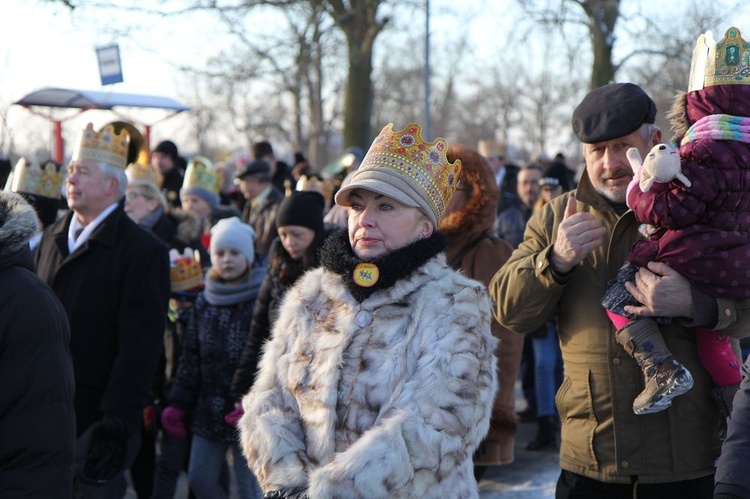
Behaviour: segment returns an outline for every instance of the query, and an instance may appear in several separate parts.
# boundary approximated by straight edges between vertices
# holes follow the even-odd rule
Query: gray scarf
[[[142,228],[150,230],[154,227],[163,214],[164,210],[161,206],[157,206],[155,210],[142,219],[138,224]]]
[[[266,274],[266,267],[262,265],[257,265],[236,282],[228,283],[219,280],[215,272],[211,268],[206,274],[204,295],[208,303],[213,306],[227,306],[254,300],[257,296],[262,282]]]

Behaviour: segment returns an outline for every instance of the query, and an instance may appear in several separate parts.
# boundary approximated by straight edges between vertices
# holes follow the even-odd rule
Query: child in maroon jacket
[[[626,313],[622,306],[638,304],[624,288],[624,282],[633,280],[638,268],[647,266],[649,262],[662,262],[688,279],[695,288],[713,298],[744,299],[750,297],[750,158],[750,46],[742,40],[736,28],[730,28],[715,52],[714,66],[699,88],[677,97],[671,116],[679,147],[680,167],[686,181],[655,182],[647,188],[640,182],[642,173],[639,168],[628,189],[627,202],[638,220],[650,227],[647,238],[636,242],[630,252],[627,263],[610,284],[602,302],[617,329],[617,340],[638,362],[644,372],[646,387],[633,403],[635,414],[649,414],[669,408],[673,398],[691,389],[693,382],[690,372],[672,357],[658,329],[657,322],[671,320],[667,318],[650,319]],[[702,363],[716,384],[731,397],[740,381],[739,363],[726,336],[707,328],[695,327],[696,341]],[[727,65],[723,50],[733,45],[736,39],[744,56],[734,65]]]

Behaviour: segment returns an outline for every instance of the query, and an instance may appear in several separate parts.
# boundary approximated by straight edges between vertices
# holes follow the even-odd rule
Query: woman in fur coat
[[[388,124],[374,142],[351,183],[335,195],[336,204],[349,207],[348,231],[333,233],[324,244],[320,268],[307,272],[287,293],[252,389],[243,399],[245,414],[240,422],[243,450],[267,497],[352,498],[477,498],[478,494],[471,458],[487,431],[496,388],[495,338],[490,333],[490,303],[483,285],[450,268],[443,253],[446,239],[436,230],[459,178],[460,162],[447,162],[445,141],[423,142],[419,125],[412,124],[397,132]]]
[[[488,285],[491,279],[512,253],[512,246],[492,233],[496,215],[496,208],[499,197],[499,191],[494,180],[494,175],[486,159],[475,150],[458,145],[450,145],[447,155],[450,161],[460,160],[462,165],[460,181],[445,215],[439,226],[440,230],[447,238],[446,258],[450,266],[467,276]],[[517,426],[515,411],[515,381],[519,368],[524,337],[503,327],[493,318],[491,322],[491,333],[501,341],[496,351],[498,361],[498,392],[493,405],[489,434],[474,459],[478,478],[484,466],[507,464],[514,460],[514,442]]]

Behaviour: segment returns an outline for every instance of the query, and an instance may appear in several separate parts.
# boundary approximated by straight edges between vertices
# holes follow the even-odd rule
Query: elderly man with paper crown
[[[326,240],[321,255],[322,266],[303,275],[286,294],[253,387],[243,400],[245,414],[240,422],[244,452],[268,497],[353,498],[477,498],[478,490],[473,471],[472,455],[487,431],[496,388],[495,338],[490,333],[490,304],[485,286],[452,269],[444,259],[445,239],[437,228],[458,182],[462,163],[447,161],[445,140],[423,141],[419,125],[412,124],[398,131],[388,124],[377,137],[349,185],[336,193],[337,204],[349,207],[348,229],[333,234]]]
[[[124,212],[123,202],[127,181],[125,173],[129,137],[125,129],[118,135],[110,124],[97,133],[90,123],[79,136],[68,170],[65,192],[71,212],[45,230],[36,255],[38,275],[53,289],[65,307],[69,318],[76,387],[75,400],[77,435],[75,472],[76,497],[117,497],[125,494],[125,483],[122,471],[128,467],[138,448],[138,429],[145,398],[152,380],[161,348],[169,293],[169,263],[166,249],[161,242],[137,226]]]

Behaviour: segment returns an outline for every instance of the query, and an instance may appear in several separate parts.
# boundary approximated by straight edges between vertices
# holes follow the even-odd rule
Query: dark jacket
[[[657,229],[648,239],[636,242],[628,260],[640,266],[646,266],[649,261],[662,261],[684,276],[710,296],[744,299],[750,297],[750,273],[744,272],[750,265],[750,186],[750,144],[736,140],[703,139],[689,140],[679,147],[682,171],[692,184],[689,188],[678,180],[667,183],[654,183],[648,192],[642,192],[638,184],[628,193],[628,205],[632,207],[639,222],[655,225]],[[685,98],[687,124],[692,124],[709,115],[726,114],[742,117],[750,116],[750,94],[744,85],[719,85],[688,93]]]
[[[516,197],[498,216],[495,226],[495,230],[496,234],[510,244],[514,248],[518,247],[523,240],[524,232],[528,221],[532,213],[532,209],[527,207]]]
[[[210,440],[229,443],[236,439],[236,430],[225,422],[224,416],[234,409],[235,400],[230,393],[231,382],[246,341],[256,297],[266,272],[265,267],[257,266],[251,270],[250,283],[253,294],[249,300],[230,305],[211,305],[203,291],[190,311],[190,316],[175,380],[169,398],[170,405],[186,411],[192,419],[192,429],[194,433]]]
[[[273,241],[277,236],[276,217],[279,205],[284,198],[283,192],[273,186],[270,192],[261,206],[255,209],[252,208],[252,203],[248,201],[245,205],[242,216],[242,221],[249,224],[256,231],[256,236],[255,249],[257,253],[265,257],[269,254],[270,246]]]
[[[733,494],[744,499],[750,498],[750,475],[748,471],[748,462],[750,462],[750,356],[742,366],[743,380],[739,390],[734,398],[731,418],[729,418],[727,437],[723,444],[721,454],[718,461],[715,479],[716,483],[715,493]]]
[[[89,394],[86,404],[76,399],[77,430],[79,434],[102,417],[103,413],[135,421],[139,420],[161,350],[169,292],[169,260],[163,243],[128,219],[121,204],[97,227],[83,246],[69,255],[67,239],[68,228],[74,215],[72,211],[46,229],[36,254],[38,274],[55,292],[67,311],[71,333],[71,349],[75,371],[77,392]]]
[[[69,498],[73,480],[72,467],[75,431],[73,367],[68,343],[70,335],[65,311],[56,296],[34,273],[28,240],[36,232],[37,224],[35,211],[18,196],[10,193],[0,194],[0,236],[0,378],[2,385],[0,392],[0,497]]]
[[[180,208],[181,206],[180,191],[182,187],[184,176],[183,171],[176,165],[164,175],[162,183],[162,190],[169,204],[174,208]]]

